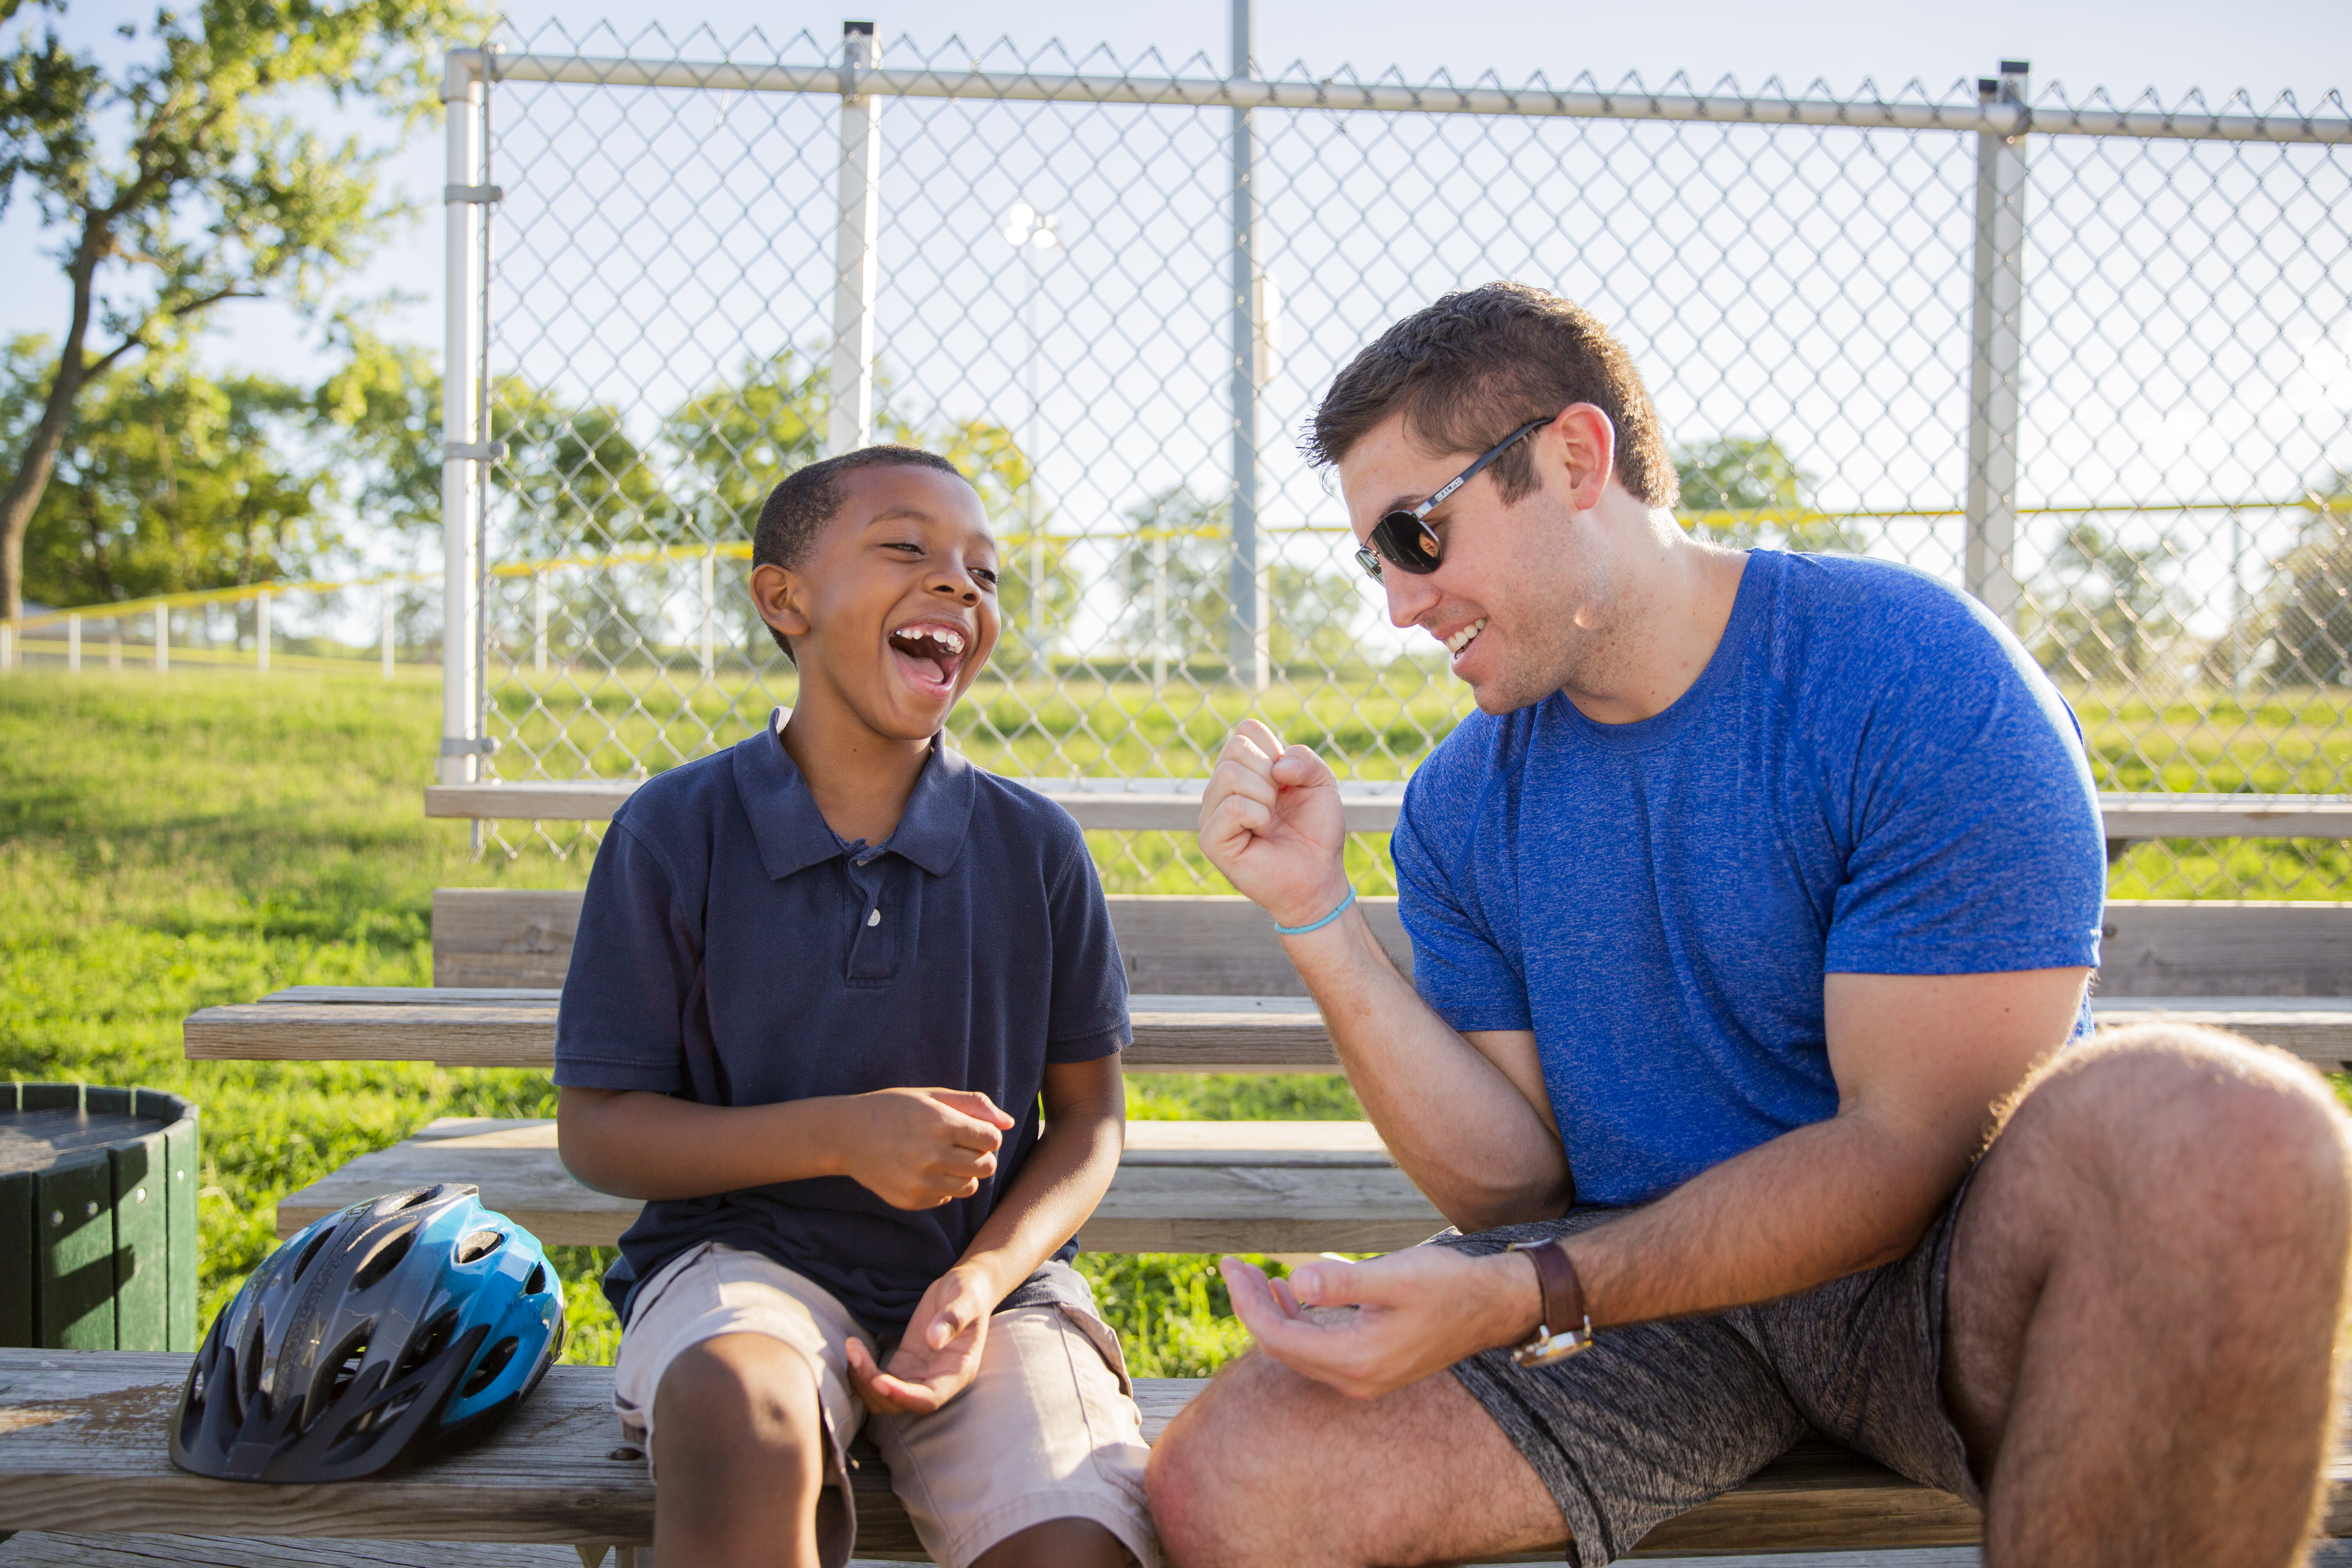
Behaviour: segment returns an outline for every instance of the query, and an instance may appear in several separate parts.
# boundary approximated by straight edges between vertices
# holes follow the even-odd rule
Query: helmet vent
[[[241,1395],[240,1405],[256,1401],[259,1392],[266,1354],[266,1325],[262,1312],[256,1310],[251,1331],[238,1358],[237,1381],[243,1385],[236,1391]]]
[[[470,1264],[496,1250],[506,1239],[504,1234],[493,1229],[485,1228],[470,1233],[462,1238],[456,1248],[454,1261],[460,1265]]]
[[[459,1317],[456,1309],[449,1309],[430,1321],[415,1339],[398,1373],[404,1376],[426,1365],[449,1344]]]
[[[320,1228],[301,1253],[295,1268],[294,1280],[299,1282],[318,1255],[334,1237],[336,1227],[331,1224]]]
[[[419,1189],[409,1194],[394,1209],[395,1213],[416,1207],[431,1200],[442,1190],[438,1186]]]
[[[546,1288],[546,1269],[544,1264],[535,1264],[527,1278],[522,1288],[524,1294],[538,1294]]]
[[[356,1291],[363,1291],[373,1287],[400,1264],[414,1244],[416,1227],[412,1225],[382,1241],[360,1266],[352,1281],[352,1289]]]
[[[469,1397],[478,1394],[490,1385],[512,1359],[519,1347],[519,1338],[510,1335],[496,1342],[484,1354],[460,1389],[460,1397]]]
[[[304,1415],[304,1430],[339,1400],[357,1377],[364,1362],[374,1325],[370,1323],[354,1331],[331,1359],[331,1382]]]

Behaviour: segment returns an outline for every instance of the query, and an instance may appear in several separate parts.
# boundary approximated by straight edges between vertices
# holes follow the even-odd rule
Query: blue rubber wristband
[[[1287,927],[1277,924],[1274,927],[1279,935],[1289,936],[1305,934],[1320,929],[1340,917],[1357,900],[1356,890],[1350,886],[1346,898],[1328,913],[1318,920],[1302,926]]]

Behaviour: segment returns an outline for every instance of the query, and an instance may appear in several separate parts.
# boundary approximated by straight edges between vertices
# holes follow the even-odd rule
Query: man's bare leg
[[[1224,1370],[1154,1444],[1147,1479],[1151,1509],[1162,1545],[1175,1568],[1235,1568],[1258,1563],[1294,1568],[1361,1568],[1457,1562],[1563,1542],[1567,1532],[1556,1503],[1497,1425],[1450,1373],[1441,1373],[1379,1399],[1358,1402],[1254,1353]]]
[[[1988,1495],[1986,1556],[1990,1568],[2279,1568],[2296,1560],[2310,1531],[2332,1422],[2332,1353],[2343,1311],[2352,1207],[2345,1121],[2321,1080],[2284,1058],[2210,1030],[2151,1025],[2069,1053],[2031,1089],[1985,1158],[1957,1224],[1947,1300],[1944,1394]]]

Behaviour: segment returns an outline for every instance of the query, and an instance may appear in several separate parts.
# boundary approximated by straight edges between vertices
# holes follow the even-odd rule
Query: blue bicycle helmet
[[[341,1480],[396,1469],[482,1438],[533,1389],[559,1351],[564,1331],[561,1288],[538,1240],[523,1228],[479,1205],[475,1185],[446,1184],[384,1195],[314,1222],[271,1253],[210,1326],[185,1384],[171,1434],[170,1457],[183,1469],[226,1479],[299,1483]]]

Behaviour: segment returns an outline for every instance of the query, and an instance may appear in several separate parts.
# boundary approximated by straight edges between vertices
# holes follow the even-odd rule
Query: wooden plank
[[[2109,902],[2104,920],[2100,991],[2109,994],[2132,997],[2342,996],[2352,993],[2352,902],[2144,900]]]
[[[2144,900],[2111,902],[2104,921],[2102,988],[2112,994],[2137,996],[2343,995],[2352,992],[2352,902]],[[1118,896],[1108,900],[1133,991],[1145,994],[1198,995],[1304,995],[1305,990],[1264,912],[1239,896]],[[439,889],[435,896],[436,982],[440,986],[561,985],[578,915],[580,893],[511,889]],[[1400,971],[1411,974],[1411,947],[1392,898],[1367,899],[1359,903]]]
[[[429,818],[606,821],[638,787],[642,780],[592,780],[588,781],[523,781],[426,785],[424,814]],[[1066,810],[1087,829],[1194,831],[1197,826],[1202,788],[1200,781],[1189,780],[1176,790],[1094,790],[1037,785],[1036,792]],[[1386,793],[1344,792],[1342,795],[1343,816],[1348,831],[1390,833],[1395,827],[1402,787]]]
[[[2157,1022],[2193,1024],[2236,1033],[2259,1043],[2277,1047],[2326,1071],[2352,1071],[2352,997],[2153,997],[2102,996],[2094,998],[2094,1016],[2103,1028]]]
[[[1197,995],[1305,995],[1305,990],[1263,910],[1239,896],[1120,895],[1107,900],[1132,990],[1142,993]],[[583,896],[578,890],[442,889],[434,894],[433,942],[436,987],[562,986]],[[1394,963],[1410,975],[1412,952],[1392,897],[1360,899],[1360,906]]]
[[[2106,793],[2100,797],[2105,838],[2352,837],[2352,795],[2266,796],[2160,793]],[[595,780],[572,782],[504,782],[425,787],[425,814],[428,817],[563,820],[606,820],[643,781]],[[1061,805],[1087,828],[1190,832],[1196,828],[1202,780],[1181,780],[1171,790],[1095,790],[1041,787],[1039,792]],[[1393,789],[1375,794],[1342,793],[1350,832],[1392,832],[1402,794]]]
[[[452,987],[562,986],[577,928],[583,894],[577,890],[446,889],[434,890],[432,920],[435,985]]]
[[[184,1022],[185,1054],[192,1059],[355,1060],[430,1060],[445,1065],[549,1068],[553,1061],[555,1004],[551,992],[504,1003],[452,999],[423,988],[350,988],[351,1001],[239,1004],[204,1009]],[[1310,999],[1287,997],[1197,997],[1138,994],[1130,998],[1135,1043],[1123,1060],[1129,1072],[1327,1072],[1339,1070],[1336,1054]],[[2229,1029],[2287,1050],[2324,1070],[2344,1070],[2352,1060],[2352,997],[2315,997],[2099,995],[2094,997],[2094,1015],[2103,1026],[2168,1018]]]
[[[2300,837],[2336,839],[2352,838],[2352,795],[2252,797],[2243,795],[2135,793],[2101,795],[2105,837],[2119,839],[2133,838]]]
[[[1419,1243],[1446,1223],[1392,1163],[1369,1124],[1359,1122],[1135,1122],[1129,1124],[1129,1149],[1114,1184],[1078,1237],[1082,1249],[1111,1252],[1386,1251]],[[281,1238],[334,1211],[383,1193],[439,1181],[469,1182],[480,1187],[484,1205],[507,1215],[551,1245],[613,1246],[641,1209],[638,1202],[597,1192],[578,1183],[561,1165],[553,1121],[444,1118],[403,1142],[366,1154],[278,1203],[276,1220]]]
[[[252,1538],[173,1534],[90,1534],[40,1531],[21,1533],[0,1547],[0,1568],[581,1568],[580,1559],[570,1546],[549,1544],[365,1541],[331,1542],[296,1537]]]
[[[641,1460],[620,1458],[607,1368],[555,1367],[513,1418],[479,1447],[407,1473],[336,1485],[270,1487],[219,1482],[172,1468],[161,1437],[192,1358],[183,1354],[98,1354],[0,1349],[0,1531],[218,1532],[341,1540],[641,1542],[650,1540],[653,1492]],[[1725,1551],[1894,1549],[1974,1541],[1972,1518],[1947,1498],[1825,1443],[1805,1441],[1731,1492],[1650,1532],[1633,1554],[1652,1556]],[[878,1462],[866,1462],[851,1476],[860,1524],[859,1557],[914,1559],[917,1546]],[[1203,1386],[1192,1380],[1138,1380],[1137,1394],[1148,1441]],[[2340,1458],[2329,1473],[2331,1526],[2343,1515],[2347,1479]]]

